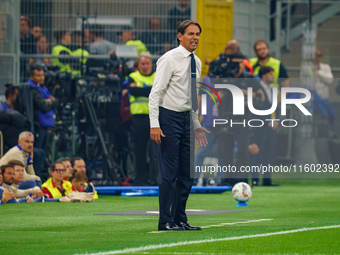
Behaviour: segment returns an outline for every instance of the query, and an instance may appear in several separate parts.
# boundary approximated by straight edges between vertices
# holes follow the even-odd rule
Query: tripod
[[[83,98],[89,113],[93,126],[97,133],[99,138],[100,144],[103,150],[105,159],[106,160],[107,168],[105,168],[103,176],[106,179],[114,179],[118,181],[122,186],[131,186],[128,182],[130,178],[130,176],[129,175],[125,175],[122,171],[118,172],[117,167],[113,159],[110,154],[102,132],[101,126],[97,118],[92,102],[89,97],[89,96],[85,94]],[[123,177],[123,180],[120,178]]]

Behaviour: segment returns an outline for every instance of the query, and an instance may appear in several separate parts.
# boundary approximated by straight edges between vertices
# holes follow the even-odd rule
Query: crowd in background
[[[56,86],[51,89],[45,86],[45,66],[59,66],[59,72],[67,72],[79,77],[84,63],[82,59],[42,58],[21,59],[21,76],[27,86],[6,85],[5,100],[0,108],[0,117],[6,116],[8,122],[0,124],[8,150],[0,160],[1,173],[0,178],[2,198],[2,203],[33,202],[49,202],[70,201],[70,193],[87,193],[96,198],[94,186],[88,182],[85,160],[78,157],[72,158],[50,159],[48,169],[46,163],[46,153],[51,145],[54,130],[56,113],[54,109],[60,104],[60,99],[53,95]],[[132,184],[138,186],[157,185],[158,172],[157,168],[156,145],[150,142],[149,135],[150,128],[148,114],[148,98],[155,74],[155,68],[152,55],[161,55],[176,46],[174,34],[161,31],[161,20],[156,17],[149,19],[149,28],[139,35],[130,27],[123,27],[118,36],[119,42],[113,42],[105,39],[104,27],[98,24],[86,26],[84,31],[54,31],[55,46],[51,48],[46,35],[39,24],[31,24],[30,17],[22,16],[20,20],[20,44],[21,54],[50,54],[58,56],[115,55],[117,45],[137,46],[138,58],[121,83],[121,107],[127,106],[127,110],[121,109],[121,122],[128,122],[131,128],[124,131],[130,132],[134,146],[133,148],[134,162]],[[230,114],[232,107],[231,94],[221,90],[217,92],[220,97],[221,104],[208,100],[207,110],[208,114],[202,117],[202,125],[213,132],[208,135],[208,148],[200,147],[196,154],[195,166],[203,166],[205,157],[218,157],[220,165],[232,164],[237,166],[248,165],[275,164],[276,136],[280,118],[279,110],[270,116],[263,116],[262,120],[273,119],[269,124],[257,129],[239,126],[225,130],[216,130],[212,128],[212,118],[234,118],[234,122],[239,120]],[[272,94],[272,88],[290,87],[287,71],[281,61],[270,56],[268,43],[264,40],[257,40],[254,45],[255,58],[249,58],[242,53],[239,43],[234,39],[227,43],[224,52],[214,60],[203,60],[210,66],[209,75],[203,78],[203,83],[213,86],[213,78],[230,78],[243,92],[245,97],[251,97],[259,102],[264,109],[270,108],[272,102],[277,95]],[[329,86],[334,82],[330,66],[321,62],[322,52],[317,50],[316,57],[317,82],[316,93],[325,105],[329,96]],[[168,27],[175,31],[180,21],[190,18],[190,7],[187,0],[168,12]],[[220,185],[243,181],[248,182],[248,175],[236,175],[234,176],[221,176]],[[217,74],[214,70],[224,61],[238,67],[227,74]],[[263,185],[273,186],[270,174],[263,176]],[[259,185],[260,176],[252,175],[252,185]],[[200,174],[196,173],[196,185],[203,185]],[[245,87],[253,87],[253,95],[248,95]],[[207,92],[201,92],[200,97]]]

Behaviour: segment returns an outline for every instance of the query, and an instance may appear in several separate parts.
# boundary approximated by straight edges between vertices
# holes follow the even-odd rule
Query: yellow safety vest
[[[271,57],[270,56],[268,60],[265,64],[265,66],[271,67],[273,70],[274,75],[275,79],[272,85],[272,87],[279,87],[278,80],[279,76],[280,68],[281,61],[277,59]],[[254,76],[259,74],[259,69],[260,71],[261,67],[262,66],[258,65],[258,58],[250,58],[249,60],[251,64],[253,67],[253,74]]]
[[[69,64],[65,64],[61,63],[59,59],[55,58],[52,58],[52,64],[55,66],[60,66],[59,72],[70,72],[72,71],[70,66]],[[72,55],[72,51],[68,48],[63,45],[57,45],[53,47],[52,51],[52,55],[60,55],[60,52],[65,51]]]
[[[137,46],[137,52],[139,56],[141,52],[146,52],[147,50],[147,48],[144,43],[140,40],[129,40],[131,41],[127,41],[125,44],[125,45],[130,46]]]
[[[51,176],[46,182],[42,184],[42,188],[46,188],[51,194],[53,198],[58,198],[62,197],[62,194],[57,187],[54,187],[52,182],[52,178]],[[63,180],[62,186],[65,191],[65,195],[66,195],[71,192],[72,192],[72,186],[71,182]]]
[[[129,96],[130,107],[130,111],[132,115],[139,114],[149,114],[149,105],[148,107],[149,98],[147,97],[136,97],[132,95]],[[154,81],[155,76],[155,72],[149,76],[145,76],[140,73],[139,71],[135,71],[129,75],[135,82],[138,88],[148,87],[152,86]]]
[[[79,48],[71,53],[73,54],[71,55],[76,56],[82,56],[82,52],[84,52],[83,56],[88,56],[89,54],[89,52],[85,50],[83,50],[80,48]],[[79,70],[72,70],[72,72],[74,75],[81,76],[81,71]],[[83,64],[86,64],[87,60],[87,58],[84,58],[83,60]],[[80,64],[82,61],[81,57],[79,60]]]

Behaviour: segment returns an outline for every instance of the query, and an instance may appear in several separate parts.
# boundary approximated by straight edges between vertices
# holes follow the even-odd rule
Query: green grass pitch
[[[99,213],[132,210],[149,210],[158,208],[158,197],[138,197],[102,196],[93,203],[46,203],[7,205],[0,205],[0,254],[82,254],[103,252],[102,254],[218,254],[251,254],[258,253],[281,254],[340,254],[340,179],[300,180],[279,180],[275,183],[281,183],[280,187],[253,187],[253,196],[247,208],[236,208],[230,191],[222,194],[190,194],[187,209],[230,210],[246,210],[246,212],[197,216],[189,216],[189,223],[193,225],[206,226],[212,226],[201,231],[187,231],[156,233],[148,233],[157,230],[157,224],[158,216],[154,215],[147,216],[121,215],[93,215]],[[309,231],[295,232],[288,232],[284,231],[304,229]],[[327,226],[336,226],[332,228],[318,229]],[[254,221],[267,218],[267,221]],[[235,223],[231,224],[219,225],[222,223]]]

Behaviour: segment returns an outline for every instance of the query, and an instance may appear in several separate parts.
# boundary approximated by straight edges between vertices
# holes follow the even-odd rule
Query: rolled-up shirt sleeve
[[[151,128],[160,127],[158,118],[159,116],[159,107],[160,101],[165,89],[169,84],[171,78],[173,74],[173,65],[171,57],[164,55],[157,62],[156,74],[152,88],[149,97],[149,112],[150,126]]]

